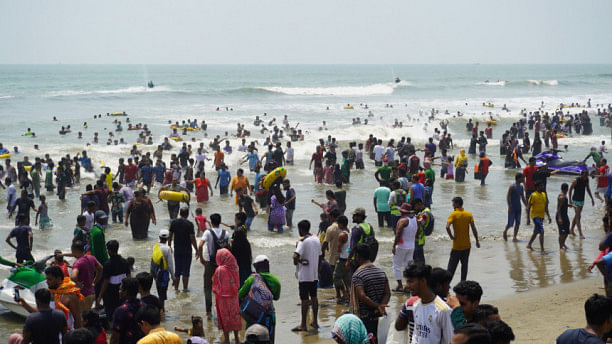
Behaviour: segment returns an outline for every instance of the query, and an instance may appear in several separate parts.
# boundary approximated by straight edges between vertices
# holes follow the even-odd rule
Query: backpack
[[[213,239],[213,247],[212,254],[210,258],[210,260],[216,267],[216,259],[217,251],[224,248],[229,249],[229,239],[226,234],[226,230],[222,230],[221,237],[219,238],[212,229],[209,229],[212,235]]]
[[[268,286],[263,278],[260,274],[253,274],[254,279],[248,294],[241,303],[240,310],[241,315],[248,323],[253,324],[257,323],[265,326],[265,318],[273,314],[274,313],[274,309],[272,305],[273,300],[273,296]]]
[[[395,206],[399,209],[405,202],[406,204],[407,196],[407,192],[404,190],[400,188],[400,189],[395,190]]]
[[[379,247],[379,243],[375,237],[374,232],[372,226],[366,223],[362,223],[358,225],[362,228],[364,234],[362,237],[361,242],[366,245],[370,248],[370,262],[374,262],[377,256],[378,251]],[[369,226],[369,231],[366,231],[366,226]]]
[[[428,222],[424,224],[423,229],[424,234],[427,236],[431,235],[433,231],[434,227],[434,217],[430,210],[428,208],[423,211],[424,215],[427,215],[428,219]]]

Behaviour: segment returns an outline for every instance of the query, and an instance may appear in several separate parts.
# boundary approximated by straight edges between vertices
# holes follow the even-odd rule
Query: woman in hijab
[[[131,200],[126,211],[125,226],[129,223],[131,228],[133,239],[146,239],[148,235],[148,227],[151,220],[155,226],[156,222],[156,219],[153,205],[150,199],[145,196],[144,189],[140,189],[135,192],[135,198]]]
[[[270,198],[269,207],[268,230],[273,231],[275,226],[280,234],[283,232],[283,227],[286,223],[285,210],[284,206],[285,198],[280,190],[280,188],[277,184],[270,187],[270,192],[272,195]]]
[[[456,158],[455,163],[456,170],[455,175],[455,181],[458,182],[463,182],[465,178],[465,172],[468,165],[468,160],[464,149],[460,149],[460,155]]]
[[[362,321],[356,316],[352,314],[345,314],[337,319],[331,333],[332,338],[339,344],[364,344],[375,343],[367,332],[366,328]]]
[[[231,246],[230,250],[232,254],[236,259],[239,269],[240,287],[244,282],[251,274],[252,252],[250,244],[247,239],[247,235],[245,230],[235,230],[232,237]]]
[[[235,341],[240,343],[239,336],[239,332],[242,327],[242,322],[238,297],[238,292],[240,287],[239,280],[239,269],[236,260],[229,250],[225,249],[219,249],[216,255],[216,262],[218,266],[212,278],[213,286],[212,290],[215,295],[215,304],[217,312],[218,322],[218,328],[224,332],[224,344],[230,344],[229,338],[230,331],[234,331]]]

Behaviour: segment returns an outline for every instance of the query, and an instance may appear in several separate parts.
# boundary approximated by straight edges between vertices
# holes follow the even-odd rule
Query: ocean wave
[[[14,98],[14,96],[8,95],[0,95],[0,100],[9,99]]]
[[[325,87],[259,87],[254,89],[270,92],[298,96],[302,95],[305,96],[360,96],[383,95],[392,94],[396,88],[411,86],[412,84],[406,81],[401,81],[398,83],[381,83],[364,86],[347,86]]]
[[[73,96],[92,95],[101,94],[99,95],[112,94],[112,95],[119,94],[133,94],[137,93],[158,92],[170,92],[175,91],[170,88],[163,86],[157,86],[153,88],[149,88],[144,86],[131,86],[133,87],[121,88],[122,89],[101,90],[90,91],[84,90],[67,90],[53,91],[46,94],[47,97],[68,97]]]
[[[527,83],[531,85],[540,86],[538,85],[552,86],[556,86],[559,84],[558,80],[527,80]]]
[[[477,85],[492,86],[507,86],[505,85],[509,82],[505,81],[499,81],[499,80],[495,82],[486,81],[482,82],[478,82]]]

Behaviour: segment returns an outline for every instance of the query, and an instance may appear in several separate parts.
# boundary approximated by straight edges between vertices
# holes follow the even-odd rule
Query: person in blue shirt
[[[228,194],[228,187],[230,183],[231,179],[231,175],[229,171],[228,172],[227,167],[225,164],[221,164],[220,168],[218,172],[218,177],[215,184],[216,189],[218,185],[219,186],[220,194]]]
[[[147,193],[149,192],[153,181],[152,182],[153,176],[153,170],[151,166],[150,165],[150,161],[146,161],[144,165],[141,167],[139,172],[140,174],[140,178],[147,189]]]
[[[7,149],[3,147],[2,143],[0,143],[0,155],[4,154],[9,153],[8,149]]]
[[[93,167],[91,163],[91,159],[87,156],[87,152],[86,151],[82,151],[82,155],[79,159],[80,162],[83,169],[89,172],[91,172],[93,171]]]
[[[250,171],[253,172],[255,168],[255,167],[259,161],[259,158],[256,150],[253,147],[249,148],[249,149],[247,154],[243,161],[243,162],[248,161]]]
[[[152,170],[155,175],[155,181],[163,184],[164,176],[166,170],[166,166],[165,165],[161,160],[157,160],[156,164],[152,169]]]
[[[585,309],[587,324],[585,328],[567,330],[557,338],[556,343],[559,344],[605,344],[604,339],[609,332],[612,331],[612,298],[595,294],[585,302]]]

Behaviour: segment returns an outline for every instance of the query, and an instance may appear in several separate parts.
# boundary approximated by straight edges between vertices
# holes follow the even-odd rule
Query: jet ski
[[[154,83],[151,81],[149,81],[147,85],[148,88],[154,88]]]
[[[558,170],[559,173],[579,175],[582,171],[587,171],[590,173],[594,171],[594,168],[586,165],[583,161],[564,161],[562,157],[557,154],[560,151],[554,150],[542,152],[535,156],[536,160],[536,166],[539,167],[545,165],[551,170]]]
[[[46,277],[43,272],[46,266],[46,261],[53,257],[52,255],[36,262],[29,262],[22,266],[16,266],[16,264],[4,260],[0,260],[0,264],[11,266],[11,273],[0,285],[0,304],[12,312],[26,318],[29,314],[25,308],[15,301],[16,293],[27,303],[32,307],[36,307],[35,297],[34,294],[38,289],[47,288]]]
[[[400,83],[401,81],[399,77],[396,77],[394,80],[395,83]]]

